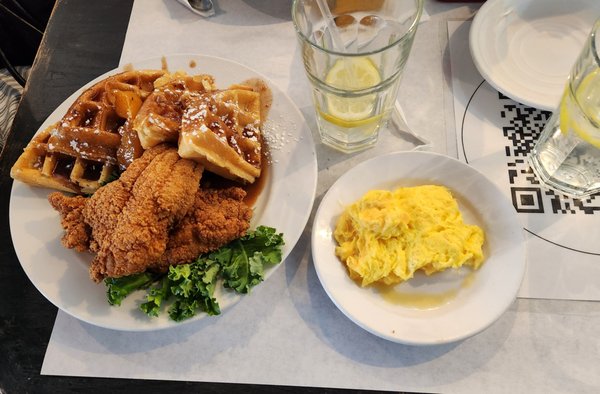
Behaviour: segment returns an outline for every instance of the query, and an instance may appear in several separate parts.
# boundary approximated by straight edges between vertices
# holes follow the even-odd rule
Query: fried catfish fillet
[[[119,179],[99,189],[90,199],[83,209],[84,221],[92,228],[92,239],[89,250],[98,253],[90,265],[90,276],[96,283],[107,277],[120,277],[146,271],[151,265],[159,261],[166,249],[169,232],[175,223],[179,222],[187,213],[193,205],[203,168],[193,161],[180,158],[175,148],[159,145],[146,151],[140,160],[134,161]]]
[[[87,199],[82,196],[78,196],[70,197],[65,195],[60,192],[53,192],[48,197],[49,202],[54,209],[59,212],[61,219],[61,224],[65,231],[61,241],[65,247],[74,249],[80,252],[84,252],[88,250],[91,236],[91,229],[86,224],[83,217],[83,211]]]
[[[252,216],[252,209],[243,202],[246,193],[242,188],[233,186],[221,189],[199,189],[196,194],[193,208],[189,212],[173,230],[170,235],[167,248],[159,263],[154,268],[160,271],[167,270],[168,266],[191,262],[197,258],[200,254],[212,251],[244,235],[249,227]]]
[[[70,197],[58,192],[49,195],[50,204],[60,213],[65,234],[62,241],[64,246],[81,251],[90,251],[97,254],[90,266],[90,276],[96,283],[107,277],[120,277],[148,270],[165,272],[169,266],[191,262],[201,254],[213,251],[246,234],[253,212],[244,201],[246,193],[242,188],[234,186],[222,188],[198,188],[202,168],[193,162],[178,157],[168,145],[159,145],[146,151],[143,156],[132,163],[119,179],[101,187],[90,199],[79,196]]]

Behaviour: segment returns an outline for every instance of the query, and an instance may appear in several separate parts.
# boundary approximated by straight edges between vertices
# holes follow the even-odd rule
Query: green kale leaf
[[[168,300],[171,295],[170,285],[168,276],[164,276],[158,285],[150,289],[146,298],[148,300],[140,305],[140,309],[148,315],[150,316],[157,317],[160,311],[160,308],[163,302],[164,301]]]
[[[279,263],[282,258],[282,253],[281,249],[284,244],[283,235],[277,232],[274,228],[264,226],[260,226],[254,231],[250,232],[245,236],[232,242],[225,247],[229,250],[226,252],[220,250],[208,256],[223,265],[222,274],[224,281],[224,286],[233,289],[239,293],[248,293],[250,289],[264,280],[264,271],[265,267]]]
[[[157,275],[147,272],[141,273],[119,278],[106,278],[104,281],[107,288],[107,296],[109,304],[114,305],[121,305],[122,300],[133,291],[146,288],[152,284],[157,279]]]
[[[175,266],[171,266],[167,277],[170,282],[170,290],[177,300],[171,306],[168,311],[169,315],[173,320],[178,321],[184,320],[195,315],[199,309],[210,315],[216,315],[220,314],[220,309],[217,301],[213,296],[220,267],[217,263],[199,260],[193,263]]]

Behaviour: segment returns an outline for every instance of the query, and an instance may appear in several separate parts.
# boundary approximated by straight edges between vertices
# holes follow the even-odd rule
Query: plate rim
[[[473,336],[485,330],[501,317],[515,301],[523,281],[527,264],[525,250],[525,236],[515,210],[496,185],[480,171],[469,165],[453,157],[433,152],[409,151],[397,151],[374,157],[361,163],[347,171],[335,181],[323,197],[315,214],[311,234],[311,255],[316,273],[323,288],[330,299],[339,310],[351,321],[372,334],[381,338],[398,343],[415,346],[431,346],[457,342]],[[518,231],[519,244],[511,246],[519,256],[520,262],[515,272],[518,280],[513,283],[513,289],[502,304],[497,313],[484,324],[458,335],[430,340],[426,340],[411,338],[402,338],[397,335],[392,335],[379,330],[362,321],[355,319],[336,297],[327,283],[328,279],[324,277],[325,273],[320,270],[321,261],[317,249],[320,245],[318,233],[321,229],[319,223],[331,195],[335,189],[347,179],[352,179],[352,174],[362,168],[368,167],[379,161],[387,161],[392,162],[398,157],[409,157],[414,156],[430,157],[436,160],[445,160],[459,166],[463,166],[486,182],[488,187],[500,198],[501,203],[506,208],[510,207],[513,230]],[[397,183],[403,179],[411,179],[401,175],[396,178]],[[390,182],[390,178],[384,178],[381,182]],[[348,275],[344,266],[344,275]],[[370,189],[364,189],[363,194]],[[334,257],[341,266],[341,262]],[[330,228],[332,234],[334,228]]]
[[[300,239],[307,224],[314,206],[318,177],[318,167],[316,151],[311,129],[304,116],[292,98],[268,77],[251,67],[237,61],[217,56],[189,53],[172,53],[156,57],[150,57],[131,61],[118,66],[99,75],[77,89],[65,99],[47,116],[33,135],[32,138],[64,115],[63,112],[87,89],[108,76],[113,75],[126,71],[131,67],[141,70],[146,69],[160,69],[160,67],[151,68],[145,67],[135,68],[137,64],[148,64],[155,61],[160,65],[166,58],[167,66],[170,59],[177,59],[196,60],[203,59],[214,62],[223,62],[245,70],[268,83],[272,91],[282,97],[293,111],[298,122],[297,128],[300,139],[296,141],[296,146],[305,145],[303,149],[308,149],[309,166],[307,170],[312,178],[305,184],[311,188],[302,192],[306,197],[306,209],[303,213],[303,221],[295,226],[298,230],[292,240],[284,233],[285,246],[284,254],[280,263],[270,268],[265,276],[264,282],[278,269],[283,265]],[[15,196],[15,190],[22,188],[32,188],[34,193],[38,192],[46,195],[57,190],[31,186],[18,181],[13,181],[11,185],[8,216],[9,224],[9,233],[16,257],[30,282],[48,301],[60,310],[82,322],[98,327],[125,332],[146,332],[159,331],[181,326],[216,316],[209,316],[201,312],[193,317],[180,322],[174,322],[168,318],[165,310],[161,316],[166,319],[166,324],[158,326],[152,324],[135,327],[127,327],[99,322],[76,313],[70,308],[65,308],[60,301],[49,295],[47,290],[33,280],[33,274],[30,267],[22,262],[24,252],[18,246],[15,242],[16,223],[13,207]],[[243,296],[237,295],[235,300],[221,309],[221,315],[241,300]],[[82,253],[61,246],[65,250],[81,255]],[[201,66],[195,66],[194,72],[202,72]],[[59,243],[63,233],[58,238]],[[64,106],[65,110],[58,111]],[[272,184],[272,179],[268,184]],[[280,232],[279,228],[275,229]]]

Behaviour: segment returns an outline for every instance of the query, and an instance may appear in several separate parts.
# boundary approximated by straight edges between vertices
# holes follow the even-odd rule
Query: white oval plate
[[[326,292],[338,308],[351,320],[369,332],[391,341],[415,345],[431,345],[457,341],[478,333],[499,318],[515,299],[524,274],[525,258],[522,229],[513,207],[496,186],[483,175],[465,163],[439,154],[420,152],[399,152],[373,158],[353,168],[341,177],[327,192],[317,211],[312,234],[312,255],[317,274]],[[387,301],[374,287],[362,288],[349,277],[346,268],[334,254],[336,243],[332,235],[337,221],[345,206],[359,199],[369,190],[376,189],[392,190],[401,186],[414,186],[423,184],[436,184],[448,187],[456,198],[466,223],[477,224],[484,229],[486,237],[484,248],[486,259],[479,270],[448,270],[431,276],[419,275],[408,281],[395,286],[394,290],[408,297],[437,297],[445,300],[437,305],[424,308]]]
[[[139,311],[138,305],[144,300],[145,292],[139,291],[126,298],[120,307],[112,307],[107,302],[105,285],[92,283],[88,274],[88,267],[93,255],[64,248],[60,243],[63,232],[58,215],[46,200],[51,190],[37,188],[15,181],[12,188],[9,215],[11,234],[16,253],[24,270],[31,281],[48,300],[65,312],[81,320],[94,325],[117,330],[142,331],[161,329],[183,324],[170,320],[165,310],[158,318],[149,318]],[[271,226],[284,234],[285,245],[283,253],[284,257],[288,255],[298,240],[307,222],[313,205],[317,176],[317,163],[311,133],[301,113],[288,96],[261,74],[243,65],[221,58],[191,55],[175,55],[146,60],[131,64],[136,69],[161,69],[164,60],[171,71],[182,70],[192,73],[207,73],[214,76],[218,87],[223,88],[250,78],[260,78],[267,81],[273,93],[273,104],[264,129],[272,159],[268,180],[255,205],[251,228],[261,225]],[[76,98],[88,87],[100,80],[123,70],[115,69],[93,80],[73,94],[55,110],[41,126],[39,131],[59,120]],[[237,294],[219,288],[215,293],[222,311],[241,299]],[[282,263],[266,271],[266,277],[270,276]],[[202,313],[187,321],[197,320],[207,316]]]
[[[600,1],[593,0],[488,0],[480,9],[473,20],[470,31],[470,48],[474,63],[481,74],[494,88],[520,103],[537,108],[553,111],[558,105],[570,71],[581,50],[594,22],[600,15]]]

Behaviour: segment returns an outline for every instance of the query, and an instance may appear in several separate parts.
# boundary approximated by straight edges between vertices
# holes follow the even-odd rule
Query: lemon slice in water
[[[566,89],[560,105],[560,128],[564,133],[571,129],[582,139],[600,149],[600,69],[596,69],[585,77],[576,89],[575,97],[572,96],[569,85]]]
[[[370,59],[365,57],[359,57],[357,58],[346,58],[337,60],[326,76],[326,83],[336,88],[351,91],[366,89],[374,86],[382,82],[378,69]],[[376,94],[371,94],[359,97],[342,97],[331,95],[327,95],[327,113],[321,113],[327,120],[343,127],[354,127],[377,120],[378,116],[371,116],[376,98]]]

